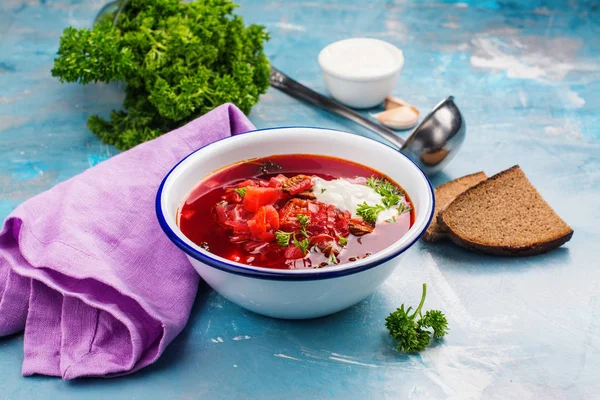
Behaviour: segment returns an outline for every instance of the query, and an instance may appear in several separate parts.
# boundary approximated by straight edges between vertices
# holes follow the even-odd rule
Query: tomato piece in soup
[[[277,212],[273,206],[268,205],[260,208],[257,212],[248,222],[248,227],[251,234],[254,239],[265,241],[272,241],[275,237],[274,230],[279,228],[279,220]]]
[[[266,222],[270,229],[274,230],[278,230],[280,226],[279,215],[277,211],[273,206],[269,205],[268,206],[264,206]]]
[[[244,208],[248,211],[253,212],[257,212],[260,207],[267,205],[272,205],[281,197],[282,193],[280,189],[265,187],[261,187],[247,186],[243,201]]]

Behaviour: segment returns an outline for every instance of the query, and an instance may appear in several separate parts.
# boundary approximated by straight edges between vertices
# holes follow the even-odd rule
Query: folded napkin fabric
[[[122,153],[82,173],[23,203],[9,215],[0,234],[0,337],[24,330],[24,350],[23,375],[44,374],[70,379],[85,376],[117,376],[133,372],[155,361],[186,324],[198,286],[198,277],[186,258],[164,235],[157,221],[154,205],[157,188],[168,171],[191,151],[221,138],[253,129],[252,125],[235,106],[226,104],[174,131]]]

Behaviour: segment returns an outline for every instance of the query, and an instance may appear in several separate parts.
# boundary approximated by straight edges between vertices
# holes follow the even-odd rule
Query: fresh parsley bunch
[[[411,313],[412,306],[404,310],[404,304],[386,318],[386,326],[397,343],[397,349],[404,352],[411,353],[417,353],[425,349],[430,343],[432,336],[436,339],[442,338],[448,331],[448,325],[446,317],[441,311],[435,310],[429,310],[423,314],[422,309],[426,296],[426,284],[423,282],[423,288],[422,297],[419,305],[415,311]]]
[[[126,95],[122,110],[112,112],[109,121],[95,115],[88,119],[88,128],[105,142],[122,149],[127,149],[180,126],[226,102],[234,103],[247,114],[269,86],[269,63],[263,51],[263,46],[268,37],[264,27],[256,25],[245,26],[241,17],[232,14],[236,4],[228,0],[199,0],[184,3],[179,0],[131,0],[121,12],[114,26],[114,14],[108,14],[96,24],[92,30],[69,28],[64,29],[52,74],[62,81],[80,83],[122,81],[126,83]]]

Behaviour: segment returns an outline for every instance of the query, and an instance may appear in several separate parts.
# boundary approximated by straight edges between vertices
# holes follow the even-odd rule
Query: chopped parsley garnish
[[[397,204],[398,204],[400,200],[400,196],[396,194],[392,194],[386,197],[382,197],[382,201],[383,205],[388,209],[391,208]]]
[[[243,197],[245,196],[247,189],[246,187],[241,187],[243,188],[236,188],[234,191],[238,194]]]
[[[285,232],[280,230],[275,233],[277,243],[282,247],[286,247],[289,245],[290,239],[294,233],[292,232]]]
[[[297,220],[301,225],[301,226],[305,226],[308,224],[309,220],[309,219],[306,215],[302,214],[297,214],[296,218]]]
[[[329,255],[328,260],[327,259],[328,264],[339,264],[339,260],[336,257],[335,253],[332,250]]]
[[[358,205],[356,213],[358,216],[362,217],[364,221],[374,224],[377,220],[378,214],[385,209],[382,205],[377,205],[371,206],[364,202]]]
[[[310,242],[308,238],[301,240],[297,240],[295,232],[285,232],[280,230],[275,233],[277,243],[282,247],[287,247],[290,243],[290,239],[292,239],[294,245],[301,250],[303,255],[306,255],[309,250]]]
[[[304,235],[306,237],[308,237],[308,233],[307,233],[306,229],[309,223],[309,219],[306,215],[302,214],[297,214],[296,219],[300,225],[301,226],[300,233]]]
[[[323,193],[328,189],[324,188],[321,188],[321,191],[319,192]]]
[[[404,192],[394,185],[390,181],[386,180],[387,179],[371,177],[367,179],[367,186],[371,187],[375,192],[382,196],[382,202],[386,209],[391,208],[400,202],[401,198]]]
[[[392,194],[400,195],[401,193],[400,189],[387,180],[382,180],[380,184],[377,189],[378,193],[382,195],[383,196],[388,196]]]
[[[367,178],[367,186],[371,187],[372,189],[377,190],[377,186],[378,187],[381,180],[382,179],[375,178],[374,176],[370,176],[372,177]]]
[[[302,252],[303,256],[304,255],[308,252],[308,249],[310,245],[309,239],[308,238],[298,241],[294,233],[293,238],[293,242],[295,246],[299,248]]]
[[[341,246],[345,246],[346,245],[348,241],[346,237],[341,236],[338,238],[338,242]]]
[[[410,212],[412,209],[412,207],[407,205],[403,203],[400,203],[399,207],[398,205],[398,214],[401,215],[405,213]]]

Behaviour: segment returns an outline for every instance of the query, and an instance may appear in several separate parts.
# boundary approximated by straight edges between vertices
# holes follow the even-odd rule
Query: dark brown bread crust
[[[486,246],[471,242],[466,241],[456,235],[452,231],[448,231],[446,234],[449,239],[456,244],[462,247],[481,253],[500,256],[530,256],[545,253],[561,246],[572,238],[573,230],[565,235],[544,243],[537,243],[533,246],[525,247]]]
[[[441,211],[438,215],[438,223],[446,231],[446,235],[455,243],[458,245],[474,251],[501,256],[529,256],[544,253],[561,246],[572,238],[573,234],[573,230],[569,227],[563,234],[545,241],[540,241],[524,246],[509,246],[497,245],[491,246],[467,240],[456,233],[449,225],[444,217],[445,213],[450,208],[450,204],[446,209]],[[516,170],[520,170],[520,166],[516,165],[491,177],[475,185],[456,197],[455,201],[459,201],[463,196],[465,197],[470,193],[485,185],[489,185],[490,181],[495,181]]]

